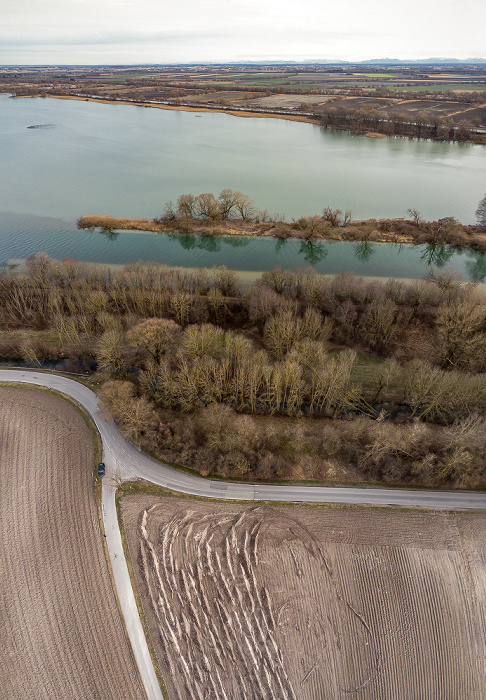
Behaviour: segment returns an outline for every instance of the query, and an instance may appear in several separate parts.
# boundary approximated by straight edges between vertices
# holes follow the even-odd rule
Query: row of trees
[[[474,125],[466,120],[462,120],[456,125],[450,118],[440,116],[434,113],[420,112],[413,114],[386,112],[376,109],[347,109],[343,107],[331,108],[321,117],[321,123],[324,127],[329,128],[348,130],[360,133],[368,131],[392,135],[448,141],[465,141],[476,137]]]
[[[249,221],[254,220],[258,212],[253,200],[241,192],[224,188],[217,199],[212,193],[205,193],[195,196],[191,194],[183,194],[177,200],[176,206],[170,201],[166,203],[162,220],[166,222],[175,221],[179,223],[195,219],[200,219],[212,222],[225,221],[229,219],[238,218],[243,221]]]
[[[437,485],[446,483],[466,487],[484,487],[486,474],[484,459],[486,444],[486,420],[475,413],[441,429],[418,420],[407,423],[390,423],[382,413],[376,421],[363,415],[351,421],[308,421],[296,418],[276,420],[238,413],[227,404],[212,403],[180,418],[177,412],[158,408],[143,396],[138,396],[133,382],[109,381],[103,384],[102,397],[126,435],[138,444],[165,459],[194,469],[205,475],[216,474],[222,477],[244,477],[257,479],[378,480],[391,484],[406,483]]]
[[[473,284],[463,285],[453,274],[445,273],[409,283],[393,280],[384,283],[370,282],[346,272],[330,280],[316,274],[311,268],[293,273],[279,268],[264,273],[261,279],[243,294],[239,290],[235,273],[225,268],[191,271],[170,268],[155,264],[133,264],[116,271],[76,263],[70,260],[59,263],[40,253],[28,261],[26,274],[3,275],[0,279],[0,321],[4,327],[42,329],[52,328],[63,342],[70,343],[77,339],[92,339],[114,328],[125,332],[140,318],[164,318],[172,320],[184,328],[189,325],[207,323],[251,334],[280,362],[288,353],[291,343],[302,340],[324,341],[400,361],[426,358],[439,368],[475,372],[486,369],[486,300],[483,292]]]
[[[99,341],[96,349],[99,369],[111,378],[124,379],[133,366],[139,367],[138,381],[142,392],[160,406],[186,411],[214,403],[226,403],[236,410],[253,413],[265,413],[325,415],[346,415],[350,413],[377,414],[376,402],[386,400],[408,406],[408,416],[428,420],[442,419],[447,422],[486,410],[486,377],[482,374],[466,374],[459,371],[440,369],[423,360],[413,360],[402,366],[393,361],[386,361],[363,390],[355,365],[357,353],[349,349],[330,355],[325,338],[331,329],[319,327],[317,315],[307,313],[305,319],[293,318],[288,311],[268,319],[264,327],[263,348],[243,335],[208,324],[190,325],[184,331],[172,321],[163,319],[149,319],[132,328],[125,338],[120,332],[106,331]]]

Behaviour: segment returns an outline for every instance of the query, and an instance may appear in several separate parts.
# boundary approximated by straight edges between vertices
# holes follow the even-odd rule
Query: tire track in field
[[[1,387],[0,395],[0,694],[9,700],[64,700],[68,698],[83,700],[137,700],[145,697],[123,627],[105,560],[93,484],[93,449],[91,436],[80,414],[62,399],[41,392]]]

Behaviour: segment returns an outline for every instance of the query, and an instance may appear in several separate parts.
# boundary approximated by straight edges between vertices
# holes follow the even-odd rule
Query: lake
[[[103,214],[119,217],[150,218],[161,215],[165,202],[184,193],[214,192],[227,187],[249,194],[259,208],[291,218],[320,213],[325,206],[352,210],[355,218],[401,217],[412,206],[429,220],[453,215],[464,223],[474,223],[474,213],[486,190],[486,149],[482,146],[396,139],[376,139],[325,130],[318,126],[276,119],[239,118],[217,113],[197,113],[54,99],[11,99],[5,95],[0,97],[0,261],[25,258],[41,249],[56,258],[66,257],[113,264],[149,260],[190,267],[226,264],[233,269],[258,272],[278,264],[290,268],[312,265],[320,272],[331,274],[347,269],[369,276],[415,277],[424,275],[429,263],[452,267],[468,279],[485,280],[484,255],[472,252],[428,251],[422,248],[334,243],[308,245],[292,240],[284,243],[270,239],[177,237],[121,232],[114,240],[100,234],[76,230],[75,223],[80,215]]]

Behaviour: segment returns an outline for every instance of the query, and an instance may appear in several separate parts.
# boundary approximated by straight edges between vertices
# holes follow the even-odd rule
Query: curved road
[[[134,479],[141,478],[177,492],[211,498],[284,502],[300,502],[354,504],[407,507],[486,510],[486,493],[425,491],[399,489],[247,484],[213,481],[179,471],[156,461],[127,442],[122,436],[111,418],[102,411],[96,394],[79,382],[57,375],[32,371],[0,369],[0,382],[11,382],[38,385],[56,390],[74,399],[91,415],[101,435],[107,478],[103,479],[102,498],[103,518],[110,557],[117,591],[134,653],[149,700],[163,700],[148,649],[138,613],[122,546],[115,505],[116,482],[120,479]]]

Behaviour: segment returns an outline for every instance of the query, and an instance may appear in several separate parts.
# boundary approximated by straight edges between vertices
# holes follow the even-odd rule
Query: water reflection
[[[375,249],[372,244],[368,241],[363,241],[355,244],[355,256],[359,261],[364,263],[368,261],[374,253]]]
[[[178,242],[183,249],[187,250],[198,249],[213,252],[219,252],[221,249],[221,239],[215,236],[206,236],[190,234],[183,234],[171,233],[167,235]]]
[[[478,207],[475,213],[477,225],[482,226],[486,226],[486,195],[479,201]]]
[[[225,237],[224,241],[234,248],[238,248],[247,246],[250,242],[250,236],[231,235],[231,236]]]
[[[434,266],[441,268],[445,266],[457,251],[453,248],[440,245],[431,244],[426,246],[421,255],[421,260],[429,267]]]
[[[467,250],[466,253],[469,259],[470,260],[465,261],[465,267],[471,279],[476,282],[484,282],[486,278],[486,253],[481,251]]]
[[[102,229],[98,232],[101,233],[107,240],[114,241],[118,238],[120,232],[116,230],[110,229]]]
[[[324,244],[318,241],[301,241],[299,251],[299,255],[302,255],[305,260],[312,265],[320,262],[328,255],[328,251]]]
[[[426,276],[428,268],[440,269],[451,268],[465,279],[477,282],[486,282],[486,253],[474,250],[457,250],[446,246],[390,244],[373,242],[352,242],[325,240],[307,241],[298,238],[278,239],[273,237],[207,236],[200,234],[158,234],[124,231],[107,231],[95,236],[89,231],[78,231],[73,239],[76,245],[61,245],[65,231],[57,232],[48,222],[45,229],[49,231],[49,244],[44,251],[52,257],[73,257],[80,260],[122,264],[138,259],[163,263],[176,267],[211,267],[215,265],[226,265],[229,269],[261,272],[279,265],[288,270],[311,265],[320,274],[336,274],[345,271],[377,277],[418,278]],[[38,235],[32,226],[31,245],[25,249],[24,259],[34,253],[38,245]],[[0,247],[0,260],[9,260],[8,251]],[[13,230],[15,221],[7,219]],[[21,228],[19,223],[14,230]]]
[[[278,254],[283,247],[287,244],[287,239],[285,238],[280,238],[276,240],[275,251]]]

